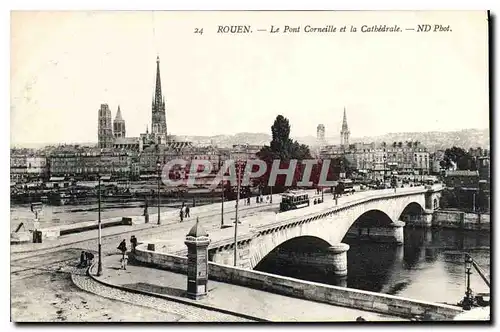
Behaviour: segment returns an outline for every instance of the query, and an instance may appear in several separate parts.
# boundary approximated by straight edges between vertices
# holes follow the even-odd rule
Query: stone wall
[[[475,230],[490,230],[490,215],[488,214],[469,213],[458,211],[436,211],[433,216],[433,226],[438,227],[458,229]]]
[[[418,315],[426,315],[435,320],[450,320],[463,311],[459,308],[451,306],[415,300],[389,295],[311,282],[245,269],[209,262],[209,279],[229,283],[294,297],[341,306],[409,318]],[[145,250],[146,244],[138,246],[135,254],[130,254],[131,259],[143,264],[180,273],[187,273],[187,258]]]

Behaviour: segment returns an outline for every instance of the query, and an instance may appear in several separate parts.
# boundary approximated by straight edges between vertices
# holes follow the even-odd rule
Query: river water
[[[468,231],[445,229],[431,229],[409,228],[405,227],[405,243],[401,246],[353,240],[345,240],[350,246],[348,253],[348,268],[347,287],[395,295],[415,299],[434,302],[444,302],[454,304],[461,300],[464,296],[466,283],[463,251],[470,253],[482,270],[489,276],[490,272],[490,232]],[[279,266],[270,264],[265,266],[264,271],[301,279],[335,285],[345,285],[345,280],[341,281],[321,271],[299,266]],[[472,270],[471,287],[474,292],[489,292],[489,289],[474,269]]]

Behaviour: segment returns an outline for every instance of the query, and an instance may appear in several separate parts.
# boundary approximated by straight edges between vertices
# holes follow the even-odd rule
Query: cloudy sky
[[[485,12],[142,12],[13,12],[11,19],[11,144],[48,142],[97,142],[97,113],[101,103],[108,103],[114,117],[119,104],[127,127],[127,136],[138,136],[151,122],[151,101],[155,84],[156,56],[160,55],[162,86],[166,101],[168,132],[179,135],[211,135],[244,132],[268,132],[276,115],[281,114],[289,118],[293,136],[315,135],[318,123],[326,124],[326,136],[338,136],[345,106],[352,137],[407,131],[448,131],[460,129],[488,127],[488,73],[487,18]],[[399,25],[404,32],[392,33],[272,34],[256,30],[287,25],[295,27],[334,25],[338,27],[376,24]],[[237,35],[216,34],[218,25],[251,25],[253,33]],[[416,28],[417,24],[450,25],[452,32],[420,33],[405,29]],[[203,29],[203,35],[193,33],[195,28]]]

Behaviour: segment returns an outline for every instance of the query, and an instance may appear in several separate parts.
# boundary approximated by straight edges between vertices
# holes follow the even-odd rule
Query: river
[[[415,299],[434,302],[456,303],[464,297],[465,289],[465,269],[463,252],[469,252],[484,272],[489,276],[490,272],[490,232],[467,231],[447,229],[426,229],[405,227],[405,243],[401,246],[353,240],[345,240],[350,246],[348,253],[348,268],[347,287],[395,295]],[[328,275],[322,271],[315,271],[309,268],[297,266],[280,266],[268,264],[260,270],[268,272],[301,279],[335,285],[343,284],[336,278]],[[489,289],[474,269],[472,270],[471,287],[474,292],[489,292]]]

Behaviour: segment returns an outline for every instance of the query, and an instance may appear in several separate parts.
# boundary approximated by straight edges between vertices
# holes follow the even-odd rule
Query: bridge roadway
[[[246,241],[255,237],[257,232],[263,233],[267,230],[284,226],[289,225],[300,220],[326,212],[339,211],[354,205],[379,199],[392,198],[422,194],[422,196],[427,192],[427,188],[420,186],[421,187],[402,188],[398,188],[395,194],[394,189],[364,191],[342,196],[335,202],[331,194],[325,194],[324,198],[324,203],[284,213],[278,213],[278,206],[271,207],[273,208],[250,212],[240,218],[240,223],[238,226],[238,242],[242,241]],[[155,243],[156,247],[155,250],[159,252],[169,253],[182,256],[186,255],[186,247],[184,243],[185,236],[193,224],[186,224],[185,227],[180,227],[174,231],[162,234],[143,237],[139,242],[148,243]],[[211,240],[210,249],[226,247],[229,251],[228,245],[234,245],[234,227],[221,229],[219,220],[214,220],[211,222],[206,222],[202,225],[208,233]],[[347,230],[345,229],[339,238],[339,242],[344,236]],[[425,205],[423,197],[418,204]],[[234,214],[231,219],[231,225],[234,225]],[[217,261],[220,263],[233,264],[228,262]],[[397,217],[392,217],[393,221],[397,221]],[[252,264],[251,268],[257,264]]]

